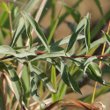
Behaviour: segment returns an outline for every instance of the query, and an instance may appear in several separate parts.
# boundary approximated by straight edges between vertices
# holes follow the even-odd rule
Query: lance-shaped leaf
[[[103,14],[103,10],[101,5],[100,0],[94,0],[101,14],[102,16]]]
[[[29,48],[25,49],[27,48],[23,49],[18,49],[14,50],[14,49],[7,45],[4,45],[0,46],[0,55],[10,55],[14,56],[18,58],[23,58],[29,56],[36,56],[35,52],[36,48],[32,47],[34,48],[28,49]]]
[[[77,92],[81,94],[80,88],[79,87],[77,83],[72,77],[69,73],[68,74],[66,68],[68,67],[66,66],[65,65],[64,70],[62,74],[62,78],[65,83],[72,88],[72,90]]]
[[[89,13],[86,17],[85,24],[84,33],[85,31],[85,41],[87,49],[88,51],[90,48],[90,17]]]
[[[30,16],[25,12],[22,12],[23,17],[27,20],[28,20],[28,21],[32,27],[36,34],[38,36],[42,43],[49,52],[49,49],[46,37],[45,36],[37,22]]]
[[[36,74],[37,73],[31,72],[30,77],[31,75],[30,79],[31,87],[31,95],[33,98],[35,100],[40,102],[39,96],[37,92],[38,88],[37,86],[38,84],[38,78]]]
[[[110,43],[110,35],[106,33],[103,31],[103,33],[105,36],[108,43],[109,45]]]
[[[59,100],[63,99],[66,93],[67,87],[67,85],[61,80],[59,83],[57,94],[57,100]]]
[[[55,89],[56,91],[57,87],[57,81],[56,70],[55,66],[52,65],[51,70],[51,82],[53,86]],[[52,96],[53,101],[56,101],[57,100],[56,96],[57,95],[53,93]]]
[[[0,55],[15,55],[16,53],[16,51],[14,49],[7,45],[1,45],[0,48]]]
[[[71,8],[66,5],[64,5],[66,9],[67,13],[71,14],[74,19],[78,24],[79,21],[81,16],[80,13],[73,8]]]
[[[22,69],[22,75],[21,79],[23,88],[24,89],[24,93],[23,100],[26,105],[28,105],[29,101],[30,93],[31,89],[30,82],[30,76],[29,72],[28,67],[25,63]]]
[[[43,85],[47,85],[46,86],[51,92],[55,93],[56,92],[53,87],[50,81],[49,82],[49,78],[42,72],[40,71],[42,70],[40,70],[35,66],[30,63],[29,62],[30,71],[36,73],[36,75],[37,75],[39,80],[43,80],[41,81],[45,84]]]
[[[68,74],[66,68],[66,66],[64,66],[63,71],[64,72],[60,74],[62,74],[62,78],[65,84],[67,84],[69,87],[69,83]]]
[[[15,95],[18,100],[23,100],[21,99],[23,94],[23,90],[20,79],[19,78],[15,70],[13,70],[15,69],[10,66],[7,66],[7,69],[10,76],[10,80],[11,79],[14,92]]]
[[[55,19],[52,24],[50,32],[48,39],[48,44],[50,44],[53,36],[57,27],[57,26],[59,22],[59,18],[57,19]]]
[[[30,60],[32,61],[41,59],[52,58],[58,57],[65,56],[65,52],[63,51],[60,51],[56,52],[46,53],[44,54],[36,56],[34,59]]]
[[[78,24],[76,28],[76,31],[77,33],[81,32],[84,28],[86,20],[85,16]]]
[[[86,19],[84,17],[79,23],[74,33],[71,35],[68,45],[66,52],[68,52],[72,47],[77,39],[78,35],[84,28]]]
[[[24,19],[22,17],[19,19],[19,23],[18,26],[13,35],[13,38],[11,44],[12,48],[14,46],[17,40],[22,33],[25,28],[24,23]]]
[[[76,79],[72,79],[74,78],[69,74],[68,73],[68,77],[70,85],[70,86],[72,89],[72,90],[77,92],[81,94],[83,93],[81,93],[78,83],[74,80]]]
[[[5,2],[1,2],[0,7],[2,7],[2,9],[3,9],[8,13],[10,13],[10,10],[8,6]]]
[[[101,76],[102,76],[102,75],[101,71],[99,67],[96,63],[92,62],[90,62],[87,68],[88,73],[87,71],[87,73],[90,78],[96,81],[97,81],[102,84],[105,84],[105,80],[104,82]]]
[[[14,93],[14,95],[15,95],[17,100],[22,101],[23,91],[22,85],[20,80],[14,68],[10,65],[5,65],[4,63],[0,62],[0,67],[3,67],[1,68],[0,69],[1,69],[5,70],[8,74],[9,72],[9,75],[5,74],[7,80],[10,88]]]
[[[71,36],[71,37],[69,41],[68,46],[66,52],[67,52],[71,49],[75,42],[78,36],[78,33],[73,33]]]

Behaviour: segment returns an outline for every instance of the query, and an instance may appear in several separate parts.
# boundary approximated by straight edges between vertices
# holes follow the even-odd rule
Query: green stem
[[[12,19],[11,10],[10,10],[9,11],[8,14],[9,18],[10,30],[10,36],[12,39],[12,33],[13,29],[12,24]],[[10,5],[8,2],[7,6],[8,4],[9,9],[10,9]]]

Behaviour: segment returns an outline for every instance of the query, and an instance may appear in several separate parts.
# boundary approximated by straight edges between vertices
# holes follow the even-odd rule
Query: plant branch
[[[99,59],[102,59],[110,57],[110,54],[106,54],[102,55],[86,55],[72,56],[71,57],[65,56],[59,56],[64,58],[68,58],[72,59],[73,57],[73,59],[80,58],[86,58],[87,59],[88,58],[95,57]],[[0,58],[0,61],[6,60],[14,57],[13,55],[9,55],[11,56],[7,56]],[[39,55],[46,54],[42,51],[35,52],[37,53],[35,54]]]

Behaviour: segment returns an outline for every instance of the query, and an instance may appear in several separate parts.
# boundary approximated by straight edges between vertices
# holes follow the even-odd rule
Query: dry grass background
[[[83,0],[80,4],[80,5],[75,9],[79,11],[82,17],[86,15],[88,13],[92,14],[91,15],[91,24],[97,23],[98,20],[101,19],[102,16],[99,11],[95,3],[94,4],[94,0]],[[71,32],[71,31],[68,27],[66,23],[63,22],[57,29],[55,34],[55,38],[56,40],[60,39],[65,36],[69,35]],[[71,6],[76,3],[77,0],[61,0],[57,0],[56,11],[56,17],[62,7],[62,1],[64,1],[64,4],[65,2],[68,6],[72,7]],[[45,18],[42,19],[41,24],[44,28],[48,27],[50,25],[50,21],[51,11],[48,11],[48,12]],[[110,8],[110,0],[100,0],[101,4],[101,5],[103,9],[104,14],[107,13]],[[75,23],[72,17],[71,16],[67,16],[65,20],[73,23],[73,24]],[[66,12],[65,11],[65,9],[62,9],[62,13]]]

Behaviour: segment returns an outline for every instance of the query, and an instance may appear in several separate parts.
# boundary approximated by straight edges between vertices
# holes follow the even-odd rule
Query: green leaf
[[[78,24],[76,28],[76,32],[79,33],[83,30],[86,22],[86,17],[84,17]]]
[[[49,80],[47,76],[42,72],[41,73],[41,69],[40,71],[36,66],[32,65],[29,63],[30,71],[36,73],[36,74],[38,77],[40,81],[41,79],[44,84],[45,86],[46,84],[46,86],[51,92],[55,93],[56,92]]]
[[[40,59],[53,58],[58,57],[65,56],[65,52],[63,51],[59,51],[57,52],[53,52],[47,53],[40,55],[37,56],[33,59],[31,61],[39,60]]]
[[[55,17],[56,11],[55,7],[56,9],[55,5],[56,7],[56,0],[51,0],[51,11],[52,9],[51,17],[51,21],[53,21]],[[49,2],[50,2],[50,1],[49,0]]]
[[[35,72],[32,71],[32,68],[30,68],[30,66],[29,67],[30,68],[30,74],[31,76],[30,76],[30,83],[31,83],[31,95],[34,100],[37,101],[40,104],[41,107],[44,107],[45,105],[44,102],[40,98],[37,92],[38,91],[38,83],[39,83],[38,75]],[[29,64],[30,65],[30,64]]]
[[[30,48],[32,45],[32,35],[30,35],[30,26],[28,21],[27,23],[27,21],[24,17],[24,23],[25,21],[24,25],[25,23],[26,34],[28,37]],[[26,46],[28,44],[27,42]]]
[[[65,7],[67,12],[72,15],[73,19],[78,23],[80,19],[81,15],[80,17],[80,13],[73,8],[68,7],[65,3],[64,7]]]
[[[57,78],[56,73],[56,69],[52,64],[51,73],[51,82],[55,90],[57,89]],[[56,94],[52,94],[52,96],[53,102],[57,100],[56,98]]]
[[[49,45],[51,41],[53,36],[58,24],[59,20],[59,18],[57,19],[54,21],[53,21],[50,32],[48,39],[48,43]]]
[[[82,19],[77,26],[77,27],[74,33],[71,35],[68,45],[66,52],[68,52],[72,47],[77,39],[79,33],[84,29],[85,29],[85,37],[86,35],[85,39],[87,47],[90,48],[90,24],[88,20],[88,15]]]
[[[31,95],[35,101],[39,101],[40,103],[40,99],[37,92],[38,88],[38,78],[36,74],[37,73],[35,73],[30,70],[30,76],[31,90]]]
[[[94,48],[94,49],[99,47],[99,46],[105,42],[106,42],[106,38],[102,37],[103,38],[98,38],[100,39],[96,40],[92,43],[91,44],[91,49]],[[85,48],[79,53],[82,54],[86,53],[86,49]],[[91,51],[89,50],[87,53],[89,53]]]
[[[26,64],[25,63],[22,69],[22,77],[21,75],[22,86],[24,90],[24,94],[23,99],[25,104],[28,105],[29,103],[30,93],[31,89],[30,80],[30,76],[28,68]]]
[[[103,31],[103,33],[105,36],[108,43],[110,44],[110,35],[106,33]]]
[[[7,45],[3,45],[1,46],[0,47],[0,55],[10,55],[14,56],[18,58],[22,58],[30,56],[36,56],[35,52],[36,48],[30,48],[32,49],[26,48],[28,49],[24,48],[26,49],[21,49],[15,50],[9,46]]]
[[[67,70],[66,71],[67,66],[64,66],[63,71],[61,72],[64,72],[60,74],[62,74],[62,78],[65,84],[67,84],[69,87],[69,82]]]
[[[63,99],[66,93],[67,87],[67,86],[62,80],[59,82],[58,91],[56,95],[57,95],[57,100],[59,100]]]
[[[69,41],[68,46],[66,50],[67,53],[70,49],[71,49],[75,42],[78,36],[78,33],[73,33]]]
[[[8,13],[10,13],[10,9],[9,8],[5,2],[2,2],[0,5],[2,8],[3,9]]]
[[[110,11],[109,11],[102,17],[103,18],[99,20],[99,21],[94,27],[91,32],[92,40],[95,36],[96,38],[96,36],[100,31],[104,25],[107,25],[105,24],[109,21],[110,17]]]
[[[67,69],[66,71],[67,66],[65,66],[62,74],[62,78],[65,83],[72,88],[72,90],[77,92],[81,94],[81,92],[77,83],[72,77],[68,72],[67,74]]]
[[[26,5],[26,2],[23,8],[26,12],[32,15],[33,14],[37,11],[35,10],[38,9],[39,6],[41,2],[40,0],[29,0]],[[18,2],[18,1],[17,0],[17,2]],[[23,1],[23,3],[24,3],[24,2]],[[36,7],[37,8],[35,8],[35,7]]]
[[[70,74],[68,74],[68,78],[70,83],[70,85],[73,91],[75,91],[81,94],[82,94],[79,87],[78,83],[74,80]]]
[[[109,92],[110,92],[110,91],[109,87],[105,86],[100,86],[102,87],[98,88],[95,94],[95,98],[96,98]],[[91,102],[92,96],[94,94],[91,94],[86,96],[80,99],[83,101],[86,102]]]
[[[103,14],[103,9],[101,5],[100,0],[94,0],[101,14],[102,16]]]
[[[22,97],[24,93],[23,92],[22,84],[14,68],[10,65],[5,65],[4,63],[0,62],[0,68],[1,66],[3,70],[4,68],[5,72],[6,70],[8,74],[9,72],[9,75],[5,74],[8,79],[8,82],[10,89],[14,92],[14,96],[15,95],[17,100],[20,101],[22,101]],[[9,77],[10,78],[8,78],[8,77]]]
[[[38,49],[34,47],[30,49],[30,48],[25,49],[27,48],[22,49],[18,49],[16,50],[16,54],[14,56],[18,58],[24,58],[30,56],[36,56],[35,51]]]
[[[21,17],[19,20],[19,22],[18,26],[13,35],[13,39],[12,40],[11,45],[13,48],[17,40],[20,36],[25,28],[24,25],[24,19]]]
[[[1,45],[0,48],[0,54],[3,55],[15,55],[16,53],[16,51],[9,46],[7,45]]]
[[[49,50],[49,49],[46,37],[45,36],[40,27],[34,19],[25,12],[22,12],[22,14],[24,17],[24,18],[28,20],[36,34],[38,36],[42,43],[44,45],[48,52]]]
[[[67,44],[69,41],[72,35],[69,35],[63,38],[64,39],[59,40],[56,42],[51,44],[51,47],[56,47],[60,46],[64,44]],[[79,34],[78,35],[77,40],[81,40],[85,38],[85,35]]]
[[[69,14],[67,11],[62,15],[61,15],[59,19],[60,19],[59,22],[60,25]],[[78,0],[74,3],[76,4],[72,4],[74,5],[70,8],[76,9],[80,4],[83,0]]]
[[[8,20],[8,13],[3,11],[2,13],[1,11],[0,18],[0,25],[3,29],[5,25],[6,27],[6,23]]]
[[[22,99],[23,91],[21,84],[21,82],[16,72],[11,66],[7,66],[7,69],[9,73],[11,81],[12,81],[12,85],[13,87],[14,93],[17,99],[20,100]]]
[[[90,48],[90,17],[89,13],[86,17],[85,28],[84,27],[85,33],[85,41],[87,49],[88,51]]]
[[[97,64],[92,62],[90,62],[87,69],[89,71],[87,73],[90,78],[96,81],[97,81],[102,84],[105,84],[105,80],[104,82],[101,76],[102,76],[102,75],[101,71]]]

